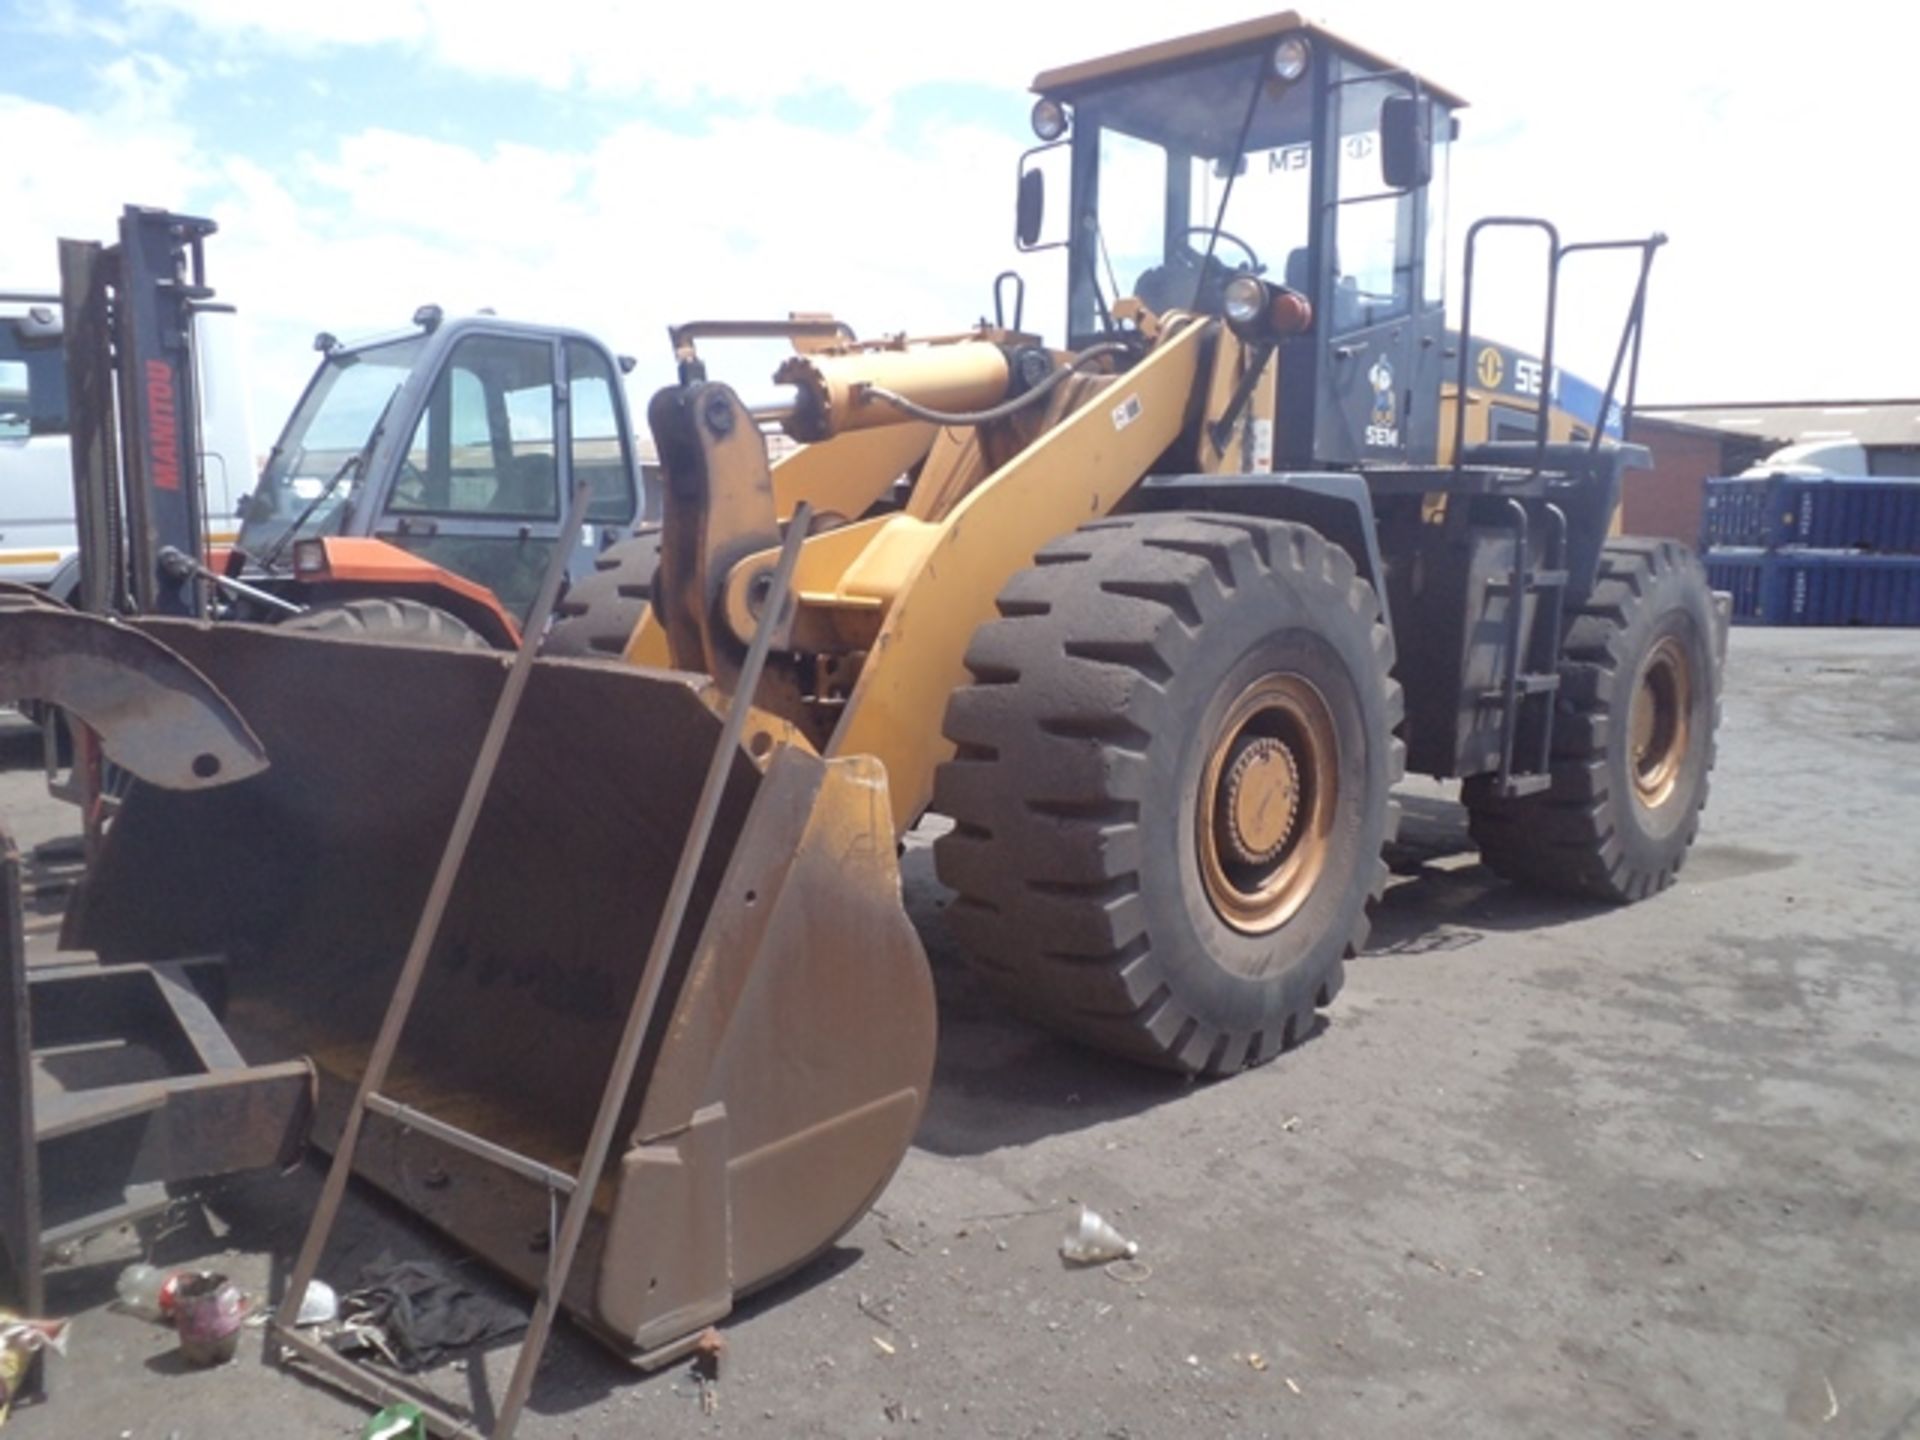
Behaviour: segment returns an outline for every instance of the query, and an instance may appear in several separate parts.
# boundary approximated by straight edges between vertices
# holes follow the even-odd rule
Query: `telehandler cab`
[[[1015,1004],[1088,1043],[1161,1067],[1220,1076],[1269,1059],[1306,1034],[1365,934],[1404,769],[1459,779],[1486,860],[1504,874],[1614,901],[1668,885],[1695,834],[1713,753],[1723,623],[1697,561],[1677,544],[1612,538],[1653,240],[1627,242],[1641,275],[1604,394],[1557,373],[1551,317],[1537,358],[1483,342],[1471,331],[1474,244],[1490,225],[1537,231],[1549,290],[1571,254],[1544,221],[1484,220],[1468,231],[1457,329],[1443,315],[1440,189],[1458,96],[1288,13],[1042,74],[1017,217],[1022,245],[1040,248],[1055,217],[1069,285],[1064,347],[1049,346],[1014,315],[965,335],[861,344],[826,322],[676,329],[681,378],[649,407],[664,474],[663,528],[607,552],[549,638],[576,658],[535,660],[388,1081],[357,1152],[363,1173],[530,1285],[546,1284],[552,1175],[578,1164],[629,1006],[646,1039],[564,1303],[611,1344],[653,1360],[834,1241],[878,1196],[912,1137],[927,1095],[936,1029],[925,955],[901,904],[895,842],[927,810],[952,817],[935,857],[974,962]],[[138,787],[113,825],[71,929],[106,955],[229,954],[233,1027],[265,1056],[309,1052],[327,1077],[321,1132],[365,1059],[508,667],[504,657],[158,620],[142,626],[215,682],[265,746],[265,773],[198,792]],[[699,770],[715,752],[731,774],[657,998],[640,973],[696,808]],[[705,371],[700,342],[744,329],[793,335],[777,401],[756,411]],[[719,749],[723,721],[763,612],[779,635],[738,747]],[[774,565],[805,505],[789,607]],[[763,424],[807,443],[770,467]]]
[[[217,228],[206,219],[129,205],[113,245],[62,239],[60,257],[78,552],[51,591],[95,614],[187,616],[289,624],[301,630],[511,648],[548,554],[564,543],[571,572],[590,573],[597,550],[630,532],[641,511],[641,468],[634,454],[620,374],[629,364],[586,333],[480,315],[445,317],[439,306],[420,306],[409,330],[354,344],[318,335],[320,361],[253,483],[250,457],[216,445],[209,412],[231,410],[242,378],[226,350],[206,351],[207,317],[227,310],[208,283],[204,244]],[[582,534],[559,534],[563,502],[579,479],[593,488]],[[239,532],[208,525],[233,507]]]

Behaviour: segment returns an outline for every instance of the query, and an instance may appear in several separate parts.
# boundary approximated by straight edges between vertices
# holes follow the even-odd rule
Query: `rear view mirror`
[[[1380,121],[1380,139],[1382,182],[1390,190],[1412,190],[1427,185],[1432,177],[1432,105],[1424,96],[1394,95],[1383,100]]]
[[[13,327],[15,334],[24,345],[30,346],[58,341],[62,335],[61,317],[49,306],[36,305],[14,320]]]
[[[1036,147],[1023,154],[1020,161],[1016,218],[1016,247],[1024,252],[1051,248],[1065,244],[1067,239],[1063,208],[1049,227],[1046,201],[1050,178],[1057,192],[1064,186],[1067,193],[1071,192],[1070,142],[1062,140]]]
[[[1019,180],[1017,208],[1017,240],[1021,249],[1031,249],[1038,243],[1044,218],[1045,204],[1045,177],[1041,170],[1034,168],[1022,173]]]

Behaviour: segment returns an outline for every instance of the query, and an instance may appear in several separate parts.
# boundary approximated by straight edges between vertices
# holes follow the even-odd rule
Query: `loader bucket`
[[[665,1359],[742,1293],[797,1268],[851,1226],[883,1188],[912,1137],[928,1091],[935,1035],[930,974],[901,900],[884,771],[870,758],[824,761],[797,746],[768,745],[748,726],[635,1082],[564,1304],[598,1334],[641,1361]],[[704,677],[593,662],[536,661],[384,1092],[406,1106],[491,1139],[529,1164],[487,1163],[396,1120],[369,1113],[357,1154],[360,1172],[519,1280],[537,1285],[558,1204],[539,1169],[576,1170],[721,722]],[[223,952],[230,956],[231,1027],[255,1059],[308,1053],[324,1077],[318,1135],[330,1142],[375,1033],[506,671],[502,655],[158,620],[142,627],[208,676],[258,734],[270,762],[264,774],[210,793],[135,788],[69,921],[71,937],[117,959]]]

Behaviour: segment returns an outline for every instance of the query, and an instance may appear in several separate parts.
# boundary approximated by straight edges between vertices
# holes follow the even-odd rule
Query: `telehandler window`
[[[554,519],[558,514],[555,445],[555,393],[550,342],[476,334],[460,341],[451,352],[413,437],[387,506],[392,511],[460,516],[506,516],[525,519]]]
[[[287,530],[299,520],[301,537],[336,533],[366,478],[357,472],[375,428],[411,371],[425,340],[417,336],[328,354],[265,465],[242,529],[240,546],[256,557],[283,548]]]
[[[571,407],[571,451],[573,484],[585,481],[593,487],[586,519],[591,523],[628,526],[636,519],[637,503],[628,456],[628,442],[619,422],[615,396],[617,381],[605,356],[592,346],[569,339],[565,344]]]

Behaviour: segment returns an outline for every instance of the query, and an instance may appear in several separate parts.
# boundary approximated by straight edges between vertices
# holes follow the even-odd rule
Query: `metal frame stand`
[[[0,1014],[0,1178],[0,1249],[4,1250],[8,1299],[29,1317],[43,1314],[45,1298],[41,1258],[40,1184],[32,1093],[32,1075],[20,858],[10,833],[0,827],[0,983],[4,1012]],[[32,1400],[44,1397],[43,1362],[37,1353],[21,1385],[18,1399]]]

